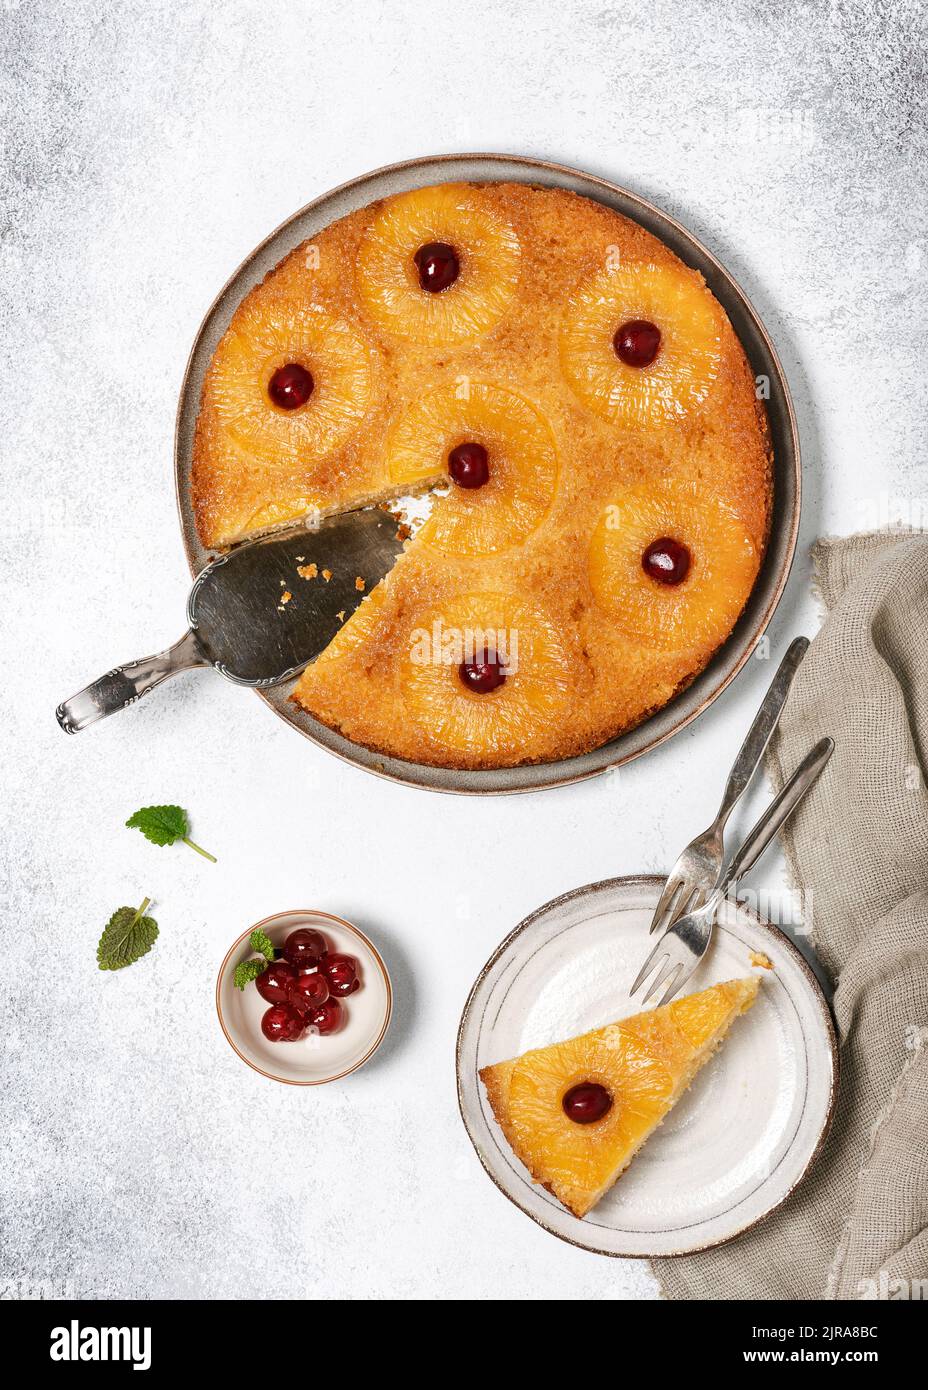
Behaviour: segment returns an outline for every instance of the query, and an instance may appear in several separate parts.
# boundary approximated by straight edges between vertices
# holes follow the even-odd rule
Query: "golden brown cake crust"
[[[202,543],[221,548],[315,510],[326,512],[415,489],[398,485],[397,439],[405,421],[413,440],[460,389],[486,393],[485,420],[525,414],[518,446],[548,472],[533,481],[517,458],[515,503],[505,517],[507,544],[493,536],[491,553],[468,552],[459,527],[450,547],[422,534],[298,683],[294,697],[308,712],[357,743],[416,762],[462,768],[497,767],[564,758],[590,750],[647,718],[693,680],[728,634],[749,595],[767,541],[773,477],[766,423],[749,365],[728,320],[699,278],[644,229],[589,199],[560,190],[500,184],[449,186],[468,216],[483,217],[518,244],[512,287],[497,296],[494,321],[471,338],[433,345],[399,334],[377,309],[362,281],[372,226],[397,200],[372,205],[336,222],[289,256],[242,302],[206,376],[195,442],[192,495]],[[713,374],[703,398],[670,422],[604,418],[578,395],[565,342],[565,325],[579,291],[596,284],[610,262],[667,273],[697,294],[715,326]],[[655,495],[670,517],[695,509],[698,532],[711,538],[734,526],[744,552],[718,582],[726,602],[706,599],[693,623],[683,618],[663,637],[643,629],[591,558],[591,539],[609,508],[631,496],[637,515]],[[478,714],[409,663],[411,642],[437,616],[478,612],[481,595],[493,615],[522,623],[538,679],[532,684],[528,665],[485,701],[499,703],[484,738]],[[254,362],[286,342],[288,332],[305,335],[304,352],[331,351],[333,403],[289,435],[279,420],[259,421],[257,443],[239,426],[237,389]],[[510,506],[511,498],[486,491],[487,506]],[[354,416],[337,394],[342,388],[353,393]]]

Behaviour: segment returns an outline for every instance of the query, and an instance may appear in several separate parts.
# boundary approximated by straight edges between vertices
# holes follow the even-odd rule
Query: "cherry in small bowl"
[[[321,933],[315,930],[303,928],[292,932],[286,938],[283,948],[284,958],[293,966],[299,969],[318,966],[320,960],[327,950],[327,942]]]
[[[288,986],[297,977],[294,967],[284,960],[275,960],[257,978],[255,982],[257,990],[261,997],[270,1004],[285,1004],[288,1000]]]
[[[324,1003],[313,1009],[306,1016],[306,1030],[311,1033],[314,1029],[320,1035],[326,1036],[336,1031],[340,1027],[343,1020],[343,1012],[338,1000],[329,997]]]
[[[271,1042],[295,1041],[302,1033],[304,1026],[304,1020],[296,1010],[288,1005],[274,1005],[264,1013],[261,1022],[261,1028],[265,1037]]]
[[[288,1002],[290,1006],[303,1012],[319,1007],[328,1000],[330,992],[329,982],[321,972],[301,974],[290,980],[288,991]]]
[[[354,957],[341,953],[328,953],[321,959],[320,968],[328,983],[329,991],[333,996],[344,997],[356,991],[360,985],[358,963]]]

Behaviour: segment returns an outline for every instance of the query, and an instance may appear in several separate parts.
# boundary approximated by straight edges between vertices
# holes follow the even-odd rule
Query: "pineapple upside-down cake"
[[[578,1217],[584,1217],[617,1180],[720,1045],[735,1019],[752,1007],[759,987],[757,976],[717,984],[699,992],[560,1043],[527,1051],[519,1057],[483,1068],[480,1073],[494,1114],[510,1146],[532,1176]]]
[[[351,740],[412,761],[461,768],[499,767],[579,755],[640,722],[691,681],[729,634],[750,594],[767,542],[772,482],[766,422],[749,365],[727,317],[700,277],[646,230],[594,201],[565,191],[518,184],[444,184],[388,198],[337,221],[288,256],[240,305],[207,370],[196,436],[192,491],[201,540],[216,549],[318,516],[436,489],[431,513],[387,578],[374,588],[296,685],[293,697],[304,709]]]

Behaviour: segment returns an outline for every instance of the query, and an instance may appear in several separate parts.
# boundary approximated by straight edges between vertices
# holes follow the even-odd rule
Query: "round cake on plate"
[[[594,201],[562,190],[507,184],[441,184],[388,198],[335,222],[288,256],[240,305],[208,368],[196,433],[193,498],[201,541],[217,550],[316,517],[432,491],[430,513],[385,579],[376,585],[297,684],[292,697],[309,713],[355,742],[413,762],[460,768],[496,768],[565,758],[599,746],[662,707],[698,674],[728,636],[748,599],[763,556],[770,520],[773,475],[766,423],[749,364],[727,317],[700,277],[646,230]],[[307,573],[294,583],[326,581]]]

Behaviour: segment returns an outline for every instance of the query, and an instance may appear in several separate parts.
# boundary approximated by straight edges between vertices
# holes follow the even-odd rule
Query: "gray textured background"
[[[590,1256],[555,1242],[507,1203],[482,1175],[457,1118],[453,1087],[454,1027],[471,978],[500,938],[531,908],[575,884],[617,873],[660,869],[712,812],[718,785],[770,670],[755,662],[696,726],[616,777],[533,797],[477,803],[399,789],[344,766],[298,738],[252,697],[211,676],[183,678],[137,709],[71,741],[56,729],[53,706],[100,671],[179,636],[187,583],[172,495],[171,444],[177,392],[188,348],[211,297],[250,248],[305,200],[371,167],[423,153],[497,149],[571,162],[631,186],[686,222],[745,284],[777,343],[796,396],[804,447],[806,497],[801,558],[771,633],[775,653],[791,633],[816,626],[805,555],[813,534],[851,531],[910,510],[924,494],[926,10],[920,3],[684,4],[655,0],[597,4],[485,1],[455,8],[397,4],[7,3],[2,4],[3,505],[0,514],[4,832],[2,837],[4,1232],[0,1291],[108,1296],[611,1298],[654,1296],[646,1268]],[[224,1042],[212,1010],[215,970],[233,936],[268,912],[308,905],[354,918],[382,943],[398,985],[396,1024],[376,1061],[345,1084],[305,1093],[275,1086],[245,1069]],[[151,893],[162,936],[147,961],[119,975],[95,970],[95,940],[112,909]],[[158,850],[121,826],[129,811],[151,800],[177,800],[191,809],[195,837],[220,857],[214,868],[182,847]],[[760,879],[776,893],[782,868],[771,861]]]

